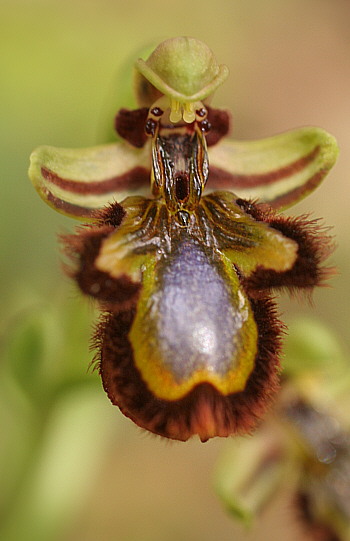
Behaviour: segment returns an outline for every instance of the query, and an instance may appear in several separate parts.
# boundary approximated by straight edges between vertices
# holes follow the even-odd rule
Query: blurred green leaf
[[[348,365],[347,360],[336,336],[329,327],[313,318],[297,318],[290,323],[288,329],[288,335],[285,342],[283,367],[287,374],[294,376],[302,374],[309,370],[314,371],[329,371],[336,372]]]
[[[110,441],[115,438],[118,427],[118,418],[105,396],[99,389],[91,387],[76,389],[64,394],[56,403],[50,415],[35,462],[19,495],[16,506],[8,517],[1,539],[5,541],[47,541],[59,538],[63,531],[67,529],[85,502],[86,497],[100,469],[104,454]]]
[[[0,423],[2,434],[0,441],[0,476],[1,480],[0,501],[0,518],[7,513],[10,502],[14,495],[16,489],[20,483],[26,467],[28,456],[33,449],[40,424],[38,413],[35,408],[11,373],[3,365],[0,370]]]
[[[19,315],[8,337],[7,346],[7,363],[17,381],[31,394],[42,394],[48,391],[52,380],[57,380],[59,374],[58,353],[62,348],[64,340],[58,314],[47,306],[38,305]]]
[[[4,338],[5,363],[15,379],[32,399],[34,403],[50,402],[59,389],[75,382],[90,383],[96,381],[98,375],[87,374],[89,364],[93,356],[89,351],[89,344],[91,329],[91,318],[92,314],[87,303],[67,299],[63,302],[58,296],[52,299],[52,304],[37,301],[13,316],[8,325]]]
[[[225,508],[246,527],[250,528],[261,513],[282,486],[291,470],[291,464],[288,458],[286,450],[272,430],[260,430],[251,437],[228,441],[214,471],[214,487],[217,494]]]

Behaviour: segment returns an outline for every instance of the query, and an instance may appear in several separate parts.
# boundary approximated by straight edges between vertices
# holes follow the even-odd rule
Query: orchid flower
[[[304,128],[260,141],[238,142],[227,138],[230,131],[230,114],[225,110],[212,108],[210,104],[214,92],[228,77],[228,67],[218,64],[211,50],[196,38],[172,38],[160,44],[146,60],[139,58],[134,64],[134,92],[139,109],[134,110],[120,109],[115,120],[115,129],[123,141],[87,149],[60,149],[42,146],[32,153],[29,176],[40,196],[56,211],[89,223],[74,234],[61,239],[74,265],[67,271],[85,295],[96,298],[103,314],[93,337],[97,362],[105,389],[111,401],[138,425],[156,434],[184,441],[196,433],[203,442],[212,437],[248,433],[253,430],[275,396],[279,383],[282,324],[277,317],[272,291],[283,289],[311,292],[315,286],[321,285],[332,271],[322,265],[334,246],[316,220],[283,216],[277,212],[295,204],[317,187],[336,161],[338,150],[334,137],[317,128]]]

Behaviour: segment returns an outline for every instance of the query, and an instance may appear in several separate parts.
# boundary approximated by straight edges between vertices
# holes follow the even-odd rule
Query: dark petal
[[[124,139],[132,145],[138,148],[142,148],[147,140],[147,136],[145,132],[145,126],[148,114],[148,108],[143,108],[135,110],[128,110],[123,108],[118,113],[115,119],[115,129],[120,137]]]
[[[207,113],[208,111],[207,120],[211,126],[210,131],[206,137],[207,145],[209,147],[215,145],[219,142],[221,138],[225,137],[229,134],[231,126],[231,115],[228,110],[220,109],[215,109],[206,105]]]

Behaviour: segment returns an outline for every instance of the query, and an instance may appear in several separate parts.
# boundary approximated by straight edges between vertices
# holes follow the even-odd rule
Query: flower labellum
[[[214,437],[250,433],[264,414],[278,389],[279,382],[282,324],[278,319],[272,292],[282,289],[311,293],[314,287],[322,285],[332,270],[322,266],[332,249],[332,242],[315,220],[283,216],[276,212],[294,204],[314,190],[337,160],[338,149],[334,138],[319,128],[303,128],[261,141],[240,142],[224,139],[230,128],[230,113],[209,106],[212,94],[228,76],[227,67],[218,65],[211,50],[197,39],[182,37],[164,41],[146,60],[140,59],[134,63],[134,90],[139,109],[118,111],[114,126],[122,141],[93,148],[72,150],[41,147],[32,153],[29,175],[40,196],[57,211],[87,222],[86,226],[61,239],[74,265],[68,271],[83,293],[98,300],[102,315],[93,337],[97,363],[105,389],[111,401],[139,426],[161,436],[184,441],[196,433],[203,442]]]

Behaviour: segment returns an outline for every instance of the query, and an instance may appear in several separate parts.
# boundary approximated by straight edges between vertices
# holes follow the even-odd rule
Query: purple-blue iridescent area
[[[157,340],[164,363],[171,371],[177,380],[181,381],[189,377],[197,370],[203,369],[223,375],[231,368],[235,368],[235,352],[241,341],[240,332],[248,311],[242,308],[242,300],[237,297],[232,304],[232,294],[223,278],[200,246],[188,239],[179,244],[171,257],[171,261],[167,261],[162,273],[161,286],[162,295],[157,298]]]

